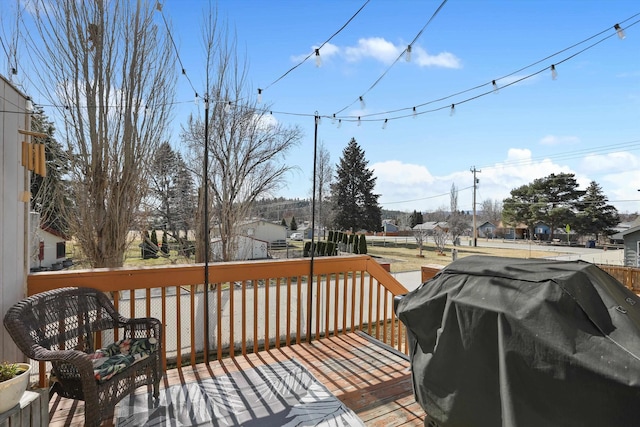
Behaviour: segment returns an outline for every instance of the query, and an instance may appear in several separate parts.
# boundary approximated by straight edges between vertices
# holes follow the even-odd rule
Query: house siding
[[[23,140],[29,141],[29,137],[19,134],[18,129],[30,129],[30,117],[26,112],[26,96],[21,93],[4,77],[0,76],[0,112],[0,135],[2,139],[0,143],[0,310],[3,314],[14,304],[25,297],[28,266],[26,236],[28,229],[27,218],[29,203],[21,202],[21,197],[26,189],[29,181],[29,173],[21,164],[21,145]],[[4,328],[0,328],[0,360],[22,361],[26,358],[17,348]]]
[[[638,251],[638,247],[640,244],[640,227],[635,227],[638,229],[632,229],[624,233],[623,232],[624,244],[624,265],[634,267],[640,267],[640,254]]]

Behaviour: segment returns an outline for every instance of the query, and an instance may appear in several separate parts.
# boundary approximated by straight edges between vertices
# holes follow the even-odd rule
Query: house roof
[[[417,224],[417,225],[413,227],[413,230],[433,230],[437,228],[439,228],[443,229],[448,228],[448,223],[446,222],[437,222],[429,221],[421,224]]]
[[[636,225],[638,226],[632,227],[621,233],[619,234],[624,237],[624,236],[635,233],[639,231],[640,231],[640,225]]]

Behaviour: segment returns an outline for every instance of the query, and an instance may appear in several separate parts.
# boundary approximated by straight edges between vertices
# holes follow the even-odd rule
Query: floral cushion
[[[107,380],[138,361],[142,360],[147,357],[157,349],[157,340],[154,338],[128,338],[111,344],[104,348],[98,350],[89,356],[93,359],[94,371],[94,375],[97,380],[102,382]]]

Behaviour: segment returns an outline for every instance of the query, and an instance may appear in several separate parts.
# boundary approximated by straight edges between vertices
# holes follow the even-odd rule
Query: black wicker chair
[[[103,421],[113,419],[115,406],[123,398],[142,385],[152,385],[154,398],[159,397],[159,385],[163,372],[161,360],[162,348],[162,324],[158,319],[150,318],[129,319],[119,315],[108,297],[100,291],[88,288],[64,288],[41,293],[22,300],[9,309],[4,318],[4,324],[15,343],[24,354],[33,360],[50,362],[52,381],[50,394],[57,393],[63,397],[85,401],[85,426],[99,426]],[[113,338],[115,329],[120,330],[118,338],[155,338],[157,345],[151,355],[129,366],[106,381],[97,381],[94,376],[94,368],[90,354],[94,353],[97,334],[103,331],[112,331],[102,333],[103,347]]]

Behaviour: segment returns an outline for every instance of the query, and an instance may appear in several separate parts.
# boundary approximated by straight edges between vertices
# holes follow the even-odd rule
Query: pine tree
[[[600,185],[592,180],[579,204],[581,208],[576,218],[576,223],[571,226],[579,233],[585,235],[594,235],[596,242],[601,234],[608,235],[614,232],[613,227],[619,223],[620,219],[617,210],[614,206],[607,204],[608,198],[604,194]]]
[[[169,254],[169,251],[168,238],[166,230],[164,230],[162,236],[162,244],[161,251],[165,254]]]
[[[282,217],[281,225],[287,227],[288,227],[288,226],[285,219],[283,218]]]
[[[365,154],[353,137],[344,150],[336,171],[336,177],[335,182],[332,186],[332,204],[335,215],[333,223],[336,228],[343,230],[350,230],[354,232],[358,230],[379,231],[382,225],[381,214],[381,209],[378,203],[378,195],[373,193],[376,179],[373,175],[373,171],[366,168],[368,163],[365,159]]]
[[[292,216],[292,218],[290,222],[290,230],[294,231],[298,229],[297,223],[296,222],[295,217]]]
[[[30,190],[33,196],[31,203],[31,208],[40,214],[40,221],[42,226],[56,231],[65,236],[69,234],[69,215],[73,215],[74,204],[70,197],[71,191],[69,184],[63,177],[68,173],[70,161],[62,146],[54,137],[55,129],[53,124],[44,113],[42,107],[36,106],[36,112],[32,115],[31,130],[36,132],[48,134],[46,138],[34,141],[45,144],[46,178],[36,173],[31,175]]]

